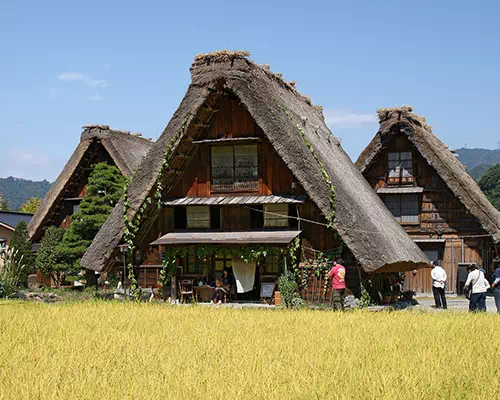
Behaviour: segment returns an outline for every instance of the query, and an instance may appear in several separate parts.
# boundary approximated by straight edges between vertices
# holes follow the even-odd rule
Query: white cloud
[[[9,148],[8,153],[8,158],[9,162],[16,166],[35,167],[41,167],[49,165],[50,162],[48,157],[42,154],[35,150],[31,150],[16,148]]]
[[[329,109],[325,109],[324,112],[326,122],[329,127],[334,128],[352,128],[359,127],[363,125],[370,125],[377,124],[378,120],[375,113],[364,113],[355,111],[348,109],[334,108]]]
[[[44,180],[42,179],[54,180],[59,172],[60,166],[47,156],[36,150],[16,147],[12,147],[5,150],[7,151],[1,155],[5,154],[4,163],[0,167],[0,176],[6,177],[11,176],[28,179],[37,180]]]
[[[96,102],[102,101],[105,98],[99,94],[98,95],[97,93],[93,95],[88,97],[89,100]]]
[[[105,80],[92,79],[89,75],[79,72],[65,72],[58,75],[58,79],[62,82],[81,82],[90,87],[108,86],[108,82]]]

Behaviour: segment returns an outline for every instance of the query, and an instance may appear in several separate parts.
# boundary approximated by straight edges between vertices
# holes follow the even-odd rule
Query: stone
[[[32,290],[41,288],[42,285],[38,282],[36,278],[36,274],[31,274],[29,275],[28,276],[28,289]]]

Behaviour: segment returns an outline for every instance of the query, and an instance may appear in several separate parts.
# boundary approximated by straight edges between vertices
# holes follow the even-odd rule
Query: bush
[[[22,257],[22,263],[25,267],[22,272],[21,276],[19,278],[21,284],[25,286],[27,285],[27,278],[29,274],[35,272],[35,258],[34,254],[32,250],[32,244],[29,238],[26,221],[20,221],[17,225],[13,234],[13,236],[10,242],[9,247],[13,249],[20,262]]]
[[[39,251],[37,252],[36,264],[39,270],[46,275],[50,275],[58,287],[61,285],[66,266],[61,263],[61,257],[57,249],[58,244],[63,240],[64,234],[64,229],[50,226],[46,231],[42,239]]]
[[[0,263],[0,297],[8,297],[16,293],[20,282],[20,279],[25,272],[26,268],[23,255],[19,255],[15,249],[9,248],[2,257],[2,263]]]
[[[286,272],[278,278],[278,285],[280,292],[283,305],[287,308],[299,308],[303,306],[304,302],[300,297],[298,293],[298,285],[295,278],[294,274],[290,272]]]

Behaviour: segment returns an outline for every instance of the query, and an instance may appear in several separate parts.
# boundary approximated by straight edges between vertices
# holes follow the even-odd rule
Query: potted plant
[[[382,293],[382,304],[387,305],[391,303],[392,297],[392,291],[386,291]]]
[[[398,303],[400,295],[400,292],[396,291],[394,291],[392,292],[391,303],[396,304],[394,303]]]

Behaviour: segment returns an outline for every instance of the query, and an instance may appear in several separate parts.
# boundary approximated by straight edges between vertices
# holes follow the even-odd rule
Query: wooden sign
[[[261,285],[260,297],[263,298],[272,298],[274,291],[275,286],[275,282],[263,282]]]

